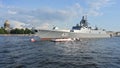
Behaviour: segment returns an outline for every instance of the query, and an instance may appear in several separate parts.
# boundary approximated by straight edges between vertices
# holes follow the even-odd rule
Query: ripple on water
[[[31,37],[27,36],[20,36],[22,37],[14,36],[16,37],[12,36],[8,37],[7,36],[5,37],[0,37],[0,68],[120,68],[120,46],[119,44],[120,38],[99,39],[91,39],[79,41],[73,42],[58,42],[58,43],[47,41],[38,41],[33,43],[29,41]]]

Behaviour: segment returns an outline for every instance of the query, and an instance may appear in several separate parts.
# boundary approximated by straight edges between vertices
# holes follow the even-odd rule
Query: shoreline
[[[33,34],[0,34],[0,36],[36,36]]]

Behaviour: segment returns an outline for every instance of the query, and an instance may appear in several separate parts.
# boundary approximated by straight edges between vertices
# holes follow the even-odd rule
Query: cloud
[[[50,25],[49,23],[43,23],[38,27],[35,28],[42,29],[49,29]]]
[[[49,27],[54,25],[60,27],[58,26],[66,27],[62,25],[65,25],[67,22],[67,24],[71,24],[72,23],[77,19],[79,20],[80,17],[86,14],[90,16],[98,16],[103,15],[103,12],[99,11],[102,10],[100,9],[105,7],[112,2],[110,1],[112,0],[85,0],[85,1],[87,5],[87,7],[83,7],[81,4],[77,3],[74,4],[74,5],[66,7],[62,9],[56,9],[48,7],[46,8],[40,8],[32,10],[30,10],[19,8],[12,6],[6,6],[6,9],[4,6],[4,10],[3,8],[1,9],[0,10],[2,10],[2,12],[5,12],[2,14],[0,14],[0,17],[3,17],[5,19],[12,20],[11,23],[13,23],[18,24],[15,27],[23,28],[22,27],[21,25],[24,25],[29,23],[30,24],[33,26],[43,29],[49,29]]]
[[[89,4],[92,10],[93,9],[98,10],[103,7],[104,7],[110,3],[110,0],[91,0],[93,1],[89,3]]]
[[[103,13],[96,10],[90,10],[87,15],[92,16],[99,16],[103,15]]]
[[[12,14],[17,14],[17,12],[15,11],[8,10],[8,13],[14,15]]]
[[[106,7],[110,4],[112,4],[112,1],[110,0],[86,0],[89,6],[87,12],[88,10],[87,15],[94,16],[99,16],[104,14],[100,11],[100,10],[105,7]]]
[[[43,9],[37,9],[29,13],[31,14],[31,15],[38,18],[42,20],[56,21],[65,21],[71,19],[78,16],[76,15],[79,14],[74,11],[76,10],[72,8],[60,9],[56,10],[51,8],[47,9],[45,8]]]
[[[19,21],[13,20],[11,20],[10,22],[11,28],[12,26],[15,30],[15,28],[20,28],[18,29],[26,28],[23,26],[27,25],[24,23]]]
[[[21,21],[21,22],[33,24],[35,27],[38,27],[38,25],[41,25],[45,27],[40,27],[42,28],[46,28],[45,26],[48,25],[46,26],[58,25],[56,26],[63,25],[66,23],[70,23],[69,22],[74,19],[79,18],[82,13],[81,14],[81,9],[82,9],[79,4],[76,4],[71,7],[67,7],[64,9],[58,9],[58,10],[51,8],[44,8],[43,10],[43,8],[32,10],[27,11],[29,10],[22,10],[24,9],[19,10],[21,9],[14,11],[16,12],[9,11],[8,15],[6,16],[10,17],[7,19],[14,20]],[[47,23],[47,24],[43,24],[43,23]],[[51,24],[48,24],[49,22]],[[14,15],[11,15],[12,14]]]

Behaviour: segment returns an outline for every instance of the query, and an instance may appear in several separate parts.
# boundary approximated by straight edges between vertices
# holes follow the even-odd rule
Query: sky
[[[61,29],[71,29],[72,27],[73,26],[79,23],[82,17],[83,16],[87,16],[88,24],[94,28],[96,26],[101,29],[105,29],[111,31],[120,31],[120,11],[120,0],[0,0],[0,25],[2,28],[5,21],[5,20],[9,20],[11,27],[15,28],[17,27],[19,28],[24,27],[33,27],[43,29],[52,29],[53,26],[56,26],[60,28]]]

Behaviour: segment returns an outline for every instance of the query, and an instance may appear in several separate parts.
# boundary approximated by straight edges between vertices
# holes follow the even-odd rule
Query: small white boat
[[[69,38],[61,38],[59,39],[51,39],[51,41],[56,42],[64,42],[71,41],[75,41],[73,39]]]

